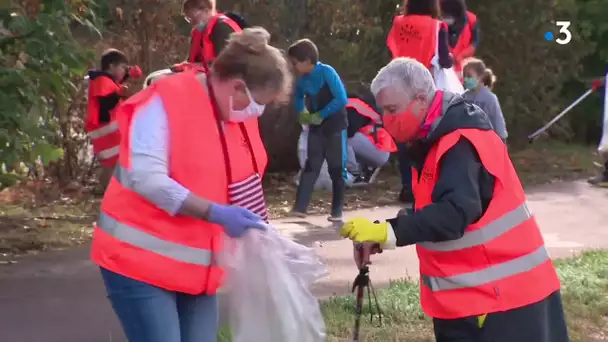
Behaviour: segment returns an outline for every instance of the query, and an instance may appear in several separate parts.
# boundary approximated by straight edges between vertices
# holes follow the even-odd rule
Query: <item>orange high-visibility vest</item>
[[[192,30],[191,37],[191,47],[188,62],[193,63],[201,63],[203,60],[209,64],[213,62],[219,53],[213,44],[211,37],[213,30],[220,19],[231,27],[234,32],[241,32],[242,30],[236,22],[227,16],[221,14],[217,14],[210,19],[204,27],[197,27]]]
[[[450,50],[454,57],[458,57],[454,59],[454,70],[461,76],[463,64],[462,63],[465,58],[472,57],[475,51],[472,45],[473,33],[473,28],[477,21],[476,15],[469,11],[466,12],[467,18],[467,24],[463,29],[458,39],[457,43],[455,47]]]
[[[417,244],[417,251],[420,262],[421,286],[421,305],[426,314],[434,318],[452,319],[510,310],[539,302],[560,288],[560,282],[544,244],[542,236],[536,221],[526,205],[526,196],[503,142],[494,132],[474,129],[459,129],[441,138],[431,149],[426,159],[420,175],[413,169],[413,190],[415,201],[415,211],[433,203],[432,193],[439,174],[439,164],[444,154],[463,137],[473,144],[483,165],[496,180],[493,197],[484,215],[476,222],[467,227],[463,237],[455,240],[440,242],[426,242]]]
[[[89,81],[88,90],[87,115],[85,122],[85,128],[92,144],[94,153],[97,157],[99,162],[106,167],[114,167],[118,161],[119,146],[121,137],[115,117],[114,110],[110,114],[110,122],[103,124],[99,122],[100,108],[98,96],[106,96],[120,91],[121,87],[109,76],[99,76]]]
[[[206,91],[193,72],[185,72],[160,79],[125,102],[119,109],[118,120],[123,136],[118,166],[105,194],[101,207],[101,214],[95,226],[92,247],[92,260],[101,267],[130,278],[169,290],[191,294],[214,294],[222,283],[223,271],[217,264],[217,253],[222,249],[223,228],[202,220],[179,214],[172,216],[132,190],[130,179],[130,165],[129,138],[130,126],[139,109],[156,95],[160,97],[166,110],[170,135],[169,175],[198,196],[219,204],[228,204],[228,183],[226,166],[218,126]],[[231,163],[230,167],[233,182],[240,182],[255,173],[250,153],[254,153],[258,170],[264,170],[267,163],[267,156],[259,132],[257,119],[243,123],[251,142],[251,150],[243,142],[244,136],[238,124],[222,123]]]
[[[366,136],[380,151],[393,152],[397,151],[397,146],[387,130],[382,127],[378,127],[372,124],[363,127],[358,131]],[[381,124],[382,120],[381,116],[373,108],[363,101],[357,98],[349,98],[346,107],[354,109],[360,114],[372,120],[376,124]]]
[[[436,53],[437,47],[439,21],[428,16],[414,15],[400,15],[395,17],[392,27],[387,38],[387,45],[392,54],[393,59],[400,57],[409,57],[414,59],[431,69],[431,62]]]

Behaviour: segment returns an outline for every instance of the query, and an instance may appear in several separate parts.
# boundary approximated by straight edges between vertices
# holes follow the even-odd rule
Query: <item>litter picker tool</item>
[[[589,89],[572,103],[545,125],[533,133],[528,136],[529,143],[532,143],[537,137],[545,132],[558,121],[563,117],[571,110],[581,102],[587,97],[600,87],[604,86],[603,85],[603,80],[597,80],[593,82],[591,89]]]
[[[368,302],[370,315],[370,323],[373,322],[374,313],[372,309],[372,298],[373,298],[377,313],[380,326],[382,323],[382,312],[379,306],[375,291],[369,277],[369,267],[366,265],[360,267],[359,272],[353,283],[352,292],[356,292],[356,301],[355,322],[353,336],[353,341],[356,342],[360,341],[360,327],[365,291],[367,289]],[[364,256],[364,250],[362,245],[357,246],[359,256],[359,260],[363,260]]]

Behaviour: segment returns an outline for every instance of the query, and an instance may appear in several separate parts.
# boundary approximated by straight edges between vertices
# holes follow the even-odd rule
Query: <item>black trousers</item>
[[[308,134],[307,151],[307,158],[304,169],[301,175],[296,195],[296,202],[293,210],[304,213],[306,212],[314,190],[315,183],[319,175],[324,161],[327,161],[328,168],[328,172],[332,181],[332,205],[331,214],[335,217],[341,217],[343,208],[345,192],[345,183],[346,131],[338,131],[334,133],[327,134],[320,129],[311,129]]]
[[[560,291],[556,291],[548,297],[541,301],[527,306],[507,311],[488,314],[483,326],[479,329],[477,316],[451,320],[437,319],[433,320],[436,342],[568,342],[569,340]],[[525,292],[525,287],[521,288]]]

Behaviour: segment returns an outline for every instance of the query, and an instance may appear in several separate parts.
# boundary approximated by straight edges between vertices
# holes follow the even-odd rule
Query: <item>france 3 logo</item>
[[[547,41],[555,41],[557,44],[564,45],[568,44],[572,39],[572,34],[570,30],[571,22],[569,21],[555,21],[555,24],[559,30],[557,36],[551,31],[545,32],[544,36]]]

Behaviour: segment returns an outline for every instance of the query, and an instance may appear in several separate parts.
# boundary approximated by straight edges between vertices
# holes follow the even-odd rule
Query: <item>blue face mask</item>
[[[468,90],[469,89],[473,89],[477,88],[478,84],[478,80],[476,78],[470,77],[464,77],[464,88]]]

